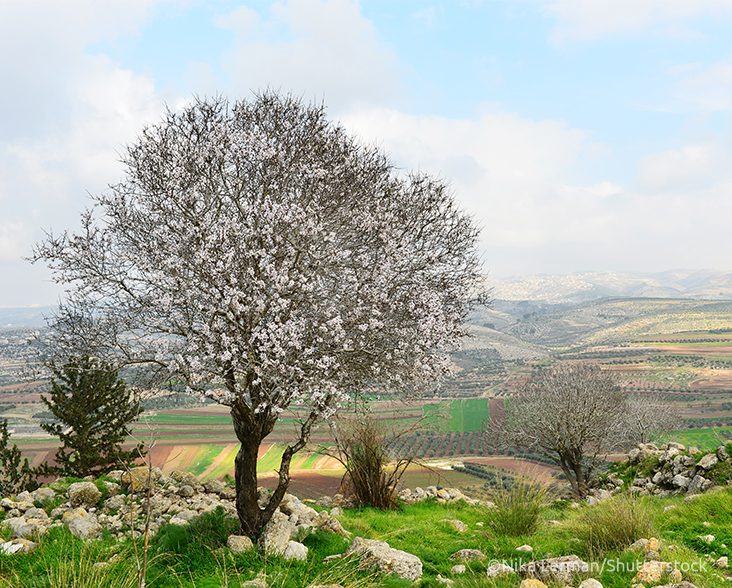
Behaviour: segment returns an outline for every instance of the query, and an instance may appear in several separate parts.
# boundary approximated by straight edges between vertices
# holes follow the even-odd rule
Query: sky
[[[677,268],[731,269],[732,171],[732,0],[361,0],[204,1],[195,0],[0,0],[0,307],[55,304],[62,292],[46,267],[25,260],[45,232],[78,231],[80,214],[96,195],[124,176],[119,157],[145,126],[160,121],[165,108],[178,109],[195,97],[222,95],[236,101],[268,87],[327,105],[329,115],[367,144],[378,144],[401,170],[420,170],[448,180],[459,201],[482,228],[481,243],[486,271],[495,276],[593,271],[654,272]]]

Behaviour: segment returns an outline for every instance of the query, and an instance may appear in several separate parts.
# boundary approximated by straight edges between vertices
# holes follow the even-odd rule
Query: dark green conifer
[[[132,398],[131,392],[124,381],[118,377],[118,372],[105,362],[89,357],[73,357],[60,367],[52,365],[54,376],[49,398],[40,396],[55,418],[55,422],[41,424],[44,430],[60,439],[63,445],[55,455],[56,466],[43,465],[39,473],[46,475],[64,475],[78,477],[101,475],[133,461],[140,456],[141,444],[131,450],[123,451],[122,444],[130,434],[129,425],[138,418],[143,409],[139,403]]]
[[[38,486],[34,479],[32,472],[27,459],[23,459],[21,464],[21,452],[15,444],[9,448],[9,435],[7,425],[7,420],[3,420],[0,424],[0,496],[6,497],[14,495],[24,490],[33,490]]]

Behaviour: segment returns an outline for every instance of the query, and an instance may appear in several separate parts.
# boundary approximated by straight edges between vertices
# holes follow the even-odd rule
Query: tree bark
[[[261,439],[254,427],[254,423],[233,406],[231,412],[235,432],[240,443],[240,447],[235,460],[236,507],[242,534],[247,536],[256,541],[261,530],[265,523],[262,522],[262,513],[257,501],[257,460]]]

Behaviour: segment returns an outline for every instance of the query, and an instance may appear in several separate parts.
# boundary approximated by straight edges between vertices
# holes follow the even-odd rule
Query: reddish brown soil
[[[465,459],[465,462],[486,465],[490,465],[514,472],[529,477],[538,479],[546,482],[553,481],[552,473],[560,469],[543,463],[527,460],[504,457],[472,457]]]
[[[337,492],[340,486],[341,477],[337,476],[328,476],[316,473],[295,472],[291,474],[291,482],[287,491],[301,498],[305,498],[316,499],[324,495],[331,496]],[[279,479],[275,477],[264,478],[259,480],[259,484],[270,489],[274,489],[277,485]]]
[[[505,422],[505,415],[504,398],[491,398],[489,401],[489,414],[490,420],[496,423],[501,423]]]
[[[693,390],[727,390],[732,389],[732,375],[725,374],[713,377],[714,378],[701,378],[690,382],[689,387]]]

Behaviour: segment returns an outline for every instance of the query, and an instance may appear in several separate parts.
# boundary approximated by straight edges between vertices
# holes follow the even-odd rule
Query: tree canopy
[[[267,91],[250,100],[231,103],[222,98],[195,101],[179,111],[169,111],[162,122],[145,128],[123,157],[127,177],[104,193],[93,197],[95,206],[83,214],[81,232],[51,236],[36,246],[33,259],[48,261],[58,281],[68,284],[67,296],[52,321],[56,349],[80,349],[113,362],[146,368],[151,381],[182,378],[189,388],[229,406],[241,448],[236,460],[237,506],[243,531],[254,538],[269,519],[287,489],[291,456],[305,445],[314,422],[330,416],[359,392],[372,390],[409,394],[434,387],[451,369],[450,354],[467,332],[462,322],[472,304],[486,301],[481,263],[476,247],[479,231],[468,214],[459,209],[446,182],[426,175],[398,173],[381,150],[364,145],[326,117],[325,108]],[[260,442],[270,433],[283,411],[295,405],[302,409],[299,432],[283,453],[278,486],[265,508],[257,506],[256,457]]]

